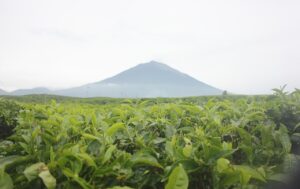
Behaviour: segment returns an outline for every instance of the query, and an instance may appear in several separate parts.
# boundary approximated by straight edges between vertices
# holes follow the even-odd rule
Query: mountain
[[[38,88],[26,89],[21,89],[13,91],[14,92],[8,93],[11,95],[17,95],[15,96],[22,95],[38,94],[49,94],[53,92],[48,89],[43,87],[36,87]]]
[[[218,95],[223,94],[221,90],[195,79],[190,76],[159,62],[152,61],[150,62],[141,64],[122,72],[110,78],[97,82],[73,88],[51,92],[53,94],[77,97],[97,97],[101,96],[108,97],[178,97],[191,96],[214,95]]]
[[[76,97],[117,97],[121,98],[162,97],[183,97],[192,96],[215,95],[223,94],[221,90],[195,79],[190,76],[172,68],[167,65],[154,61],[151,62],[140,64],[134,67],[124,71],[114,76],[98,82],[92,83],[77,87],[66,89],[52,91],[46,88],[41,87],[30,89],[22,89],[11,92],[10,93],[0,90],[0,94],[15,95],[44,94],[47,94]]]
[[[7,93],[7,92],[1,89],[0,90],[0,95],[6,95]]]

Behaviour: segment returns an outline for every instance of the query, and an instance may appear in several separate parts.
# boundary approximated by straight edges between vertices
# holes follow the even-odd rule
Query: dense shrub
[[[17,123],[17,117],[21,108],[21,106],[12,101],[0,99],[0,140],[5,138],[13,133],[13,129],[14,129]]]

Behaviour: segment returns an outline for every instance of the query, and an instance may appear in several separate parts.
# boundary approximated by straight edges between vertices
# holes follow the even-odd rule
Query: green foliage
[[[197,97],[177,99],[146,99],[114,100],[110,99],[112,103],[92,103],[82,99],[73,101],[69,99],[38,104],[32,103],[23,103],[23,111],[4,117],[13,118],[17,124],[13,135],[0,142],[0,188],[76,188],[92,189],[97,188],[153,188],[157,189],[166,188],[224,189],[228,188],[261,188],[270,180],[282,180],[282,175],[292,169],[300,157],[292,153],[294,146],[293,140],[297,140],[299,136],[297,117],[299,108],[299,91],[287,94],[279,90],[273,96],[245,97],[233,97],[229,95],[218,97]],[[282,111],[278,107],[290,109],[293,115],[289,115]],[[285,120],[285,116],[289,116],[293,121]]]
[[[0,140],[5,138],[9,136],[13,133],[13,129],[14,129],[17,123],[17,116],[21,108],[19,105],[12,101],[4,100],[0,98]]]
[[[267,111],[268,115],[272,118],[279,128],[280,124],[284,124],[287,127],[290,132],[296,132],[296,131],[300,132],[300,128],[298,128],[300,124],[300,90],[296,89],[295,91],[290,94],[284,91],[285,86],[278,89],[273,89],[275,93],[274,94],[273,96],[274,100],[270,101],[271,102],[267,105],[269,106]]]

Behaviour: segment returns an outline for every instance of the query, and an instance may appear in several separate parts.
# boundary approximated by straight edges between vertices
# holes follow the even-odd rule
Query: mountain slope
[[[43,87],[36,87],[38,88],[26,89],[22,89],[16,90],[8,94],[13,95],[23,95],[38,94],[49,94],[52,92],[48,89]]]
[[[54,94],[67,96],[82,97],[95,97],[99,96],[114,97],[177,97],[190,96],[213,95],[220,95],[223,91],[199,81],[166,65],[154,61],[150,61],[152,62],[137,65],[112,77],[98,82],[64,90],[54,91]]]
[[[0,90],[0,95],[6,95],[7,93],[7,92],[1,89]]]
[[[178,71],[164,64],[153,61],[151,61],[151,62],[138,65],[115,76],[102,81],[99,83],[104,83],[127,84],[158,84],[165,83],[163,84],[191,85],[195,84],[200,81],[198,81],[189,76]]]

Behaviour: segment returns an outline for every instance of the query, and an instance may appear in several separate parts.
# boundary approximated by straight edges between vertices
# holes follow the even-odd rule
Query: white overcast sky
[[[97,0],[93,1],[85,0],[0,0],[0,88],[10,90],[43,86],[54,89],[71,87],[101,80],[114,75],[137,64],[154,60],[164,63],[210,85],[236,93],[255,94],[270,93],[272,88],[288,84],[289,89],[300,88],[300,0],[166,0]]]

